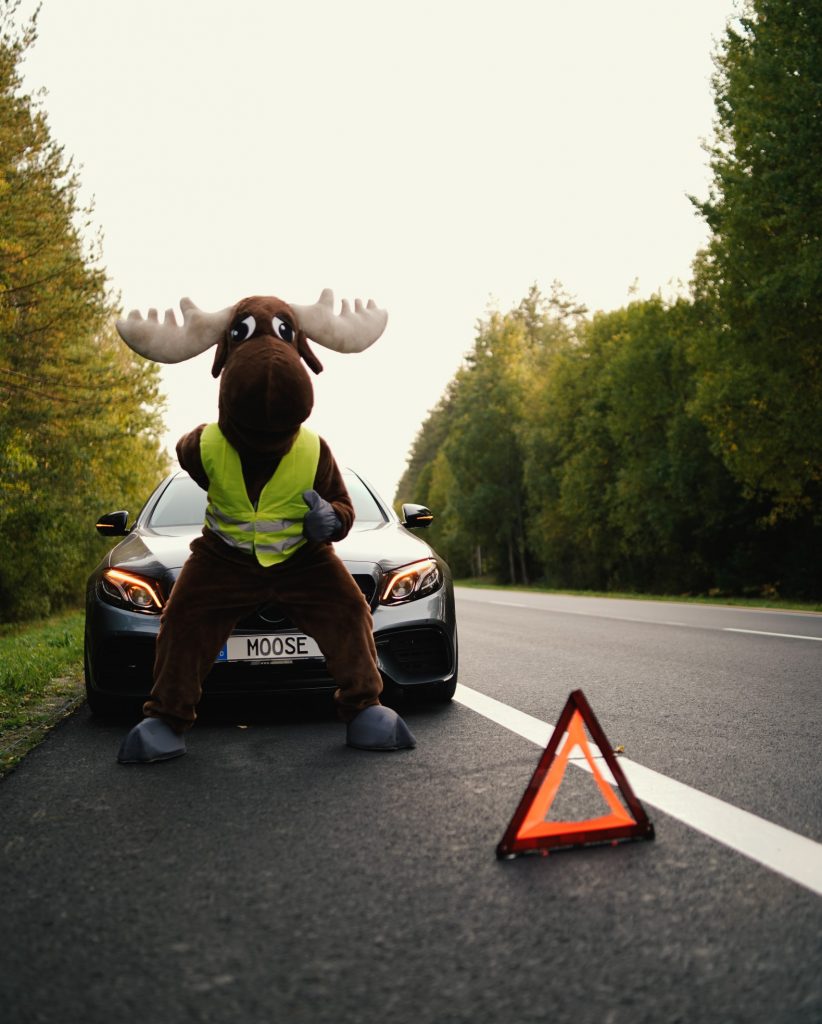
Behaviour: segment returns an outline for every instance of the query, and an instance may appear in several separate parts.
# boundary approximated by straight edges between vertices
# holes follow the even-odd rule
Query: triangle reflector
[[[546,748],[497,849],[499,858],[554,848],[654,838],[653,826],[623,773],[606,737],[582,691],[577,689],[570,694]],[[576,750],[580,751],[592,774],[607,813],[578,820],[548,820],[548,814],[563,780],[571,754]],[[621,801],[597,764],[586,733],[586,727],[622,797]]]

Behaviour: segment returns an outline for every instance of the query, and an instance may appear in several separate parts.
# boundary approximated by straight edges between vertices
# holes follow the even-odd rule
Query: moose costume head
[[[353,507],[335,461],[325,441],[304,426],[313,406],[313,391],[306,367],[318,374],[323,369],[308,341],[339,352],[362,352],[384,332],[388,315],[372,302],[344,303],[336,316],[332,291],[326,289],[313,306],[292,305],[274,297],[251,296],[217,313],[204,312],[187,299],[181,300],[182,325],[168,309],[162,322],[153,308],[145,319],[135,310],[116,326],[129,347],[152,361],[176,364],[216,347],[212,375],[220,377],[218,422],[198,427],[177,442],[179,463],[209,495],[205,524],[162,612],[151,697],[144,706],[145,719],[128,734],[117,758],[124,764],[170,759],[186,752],[183,734],[193,724],[204,680],[236,623],[252,609],[274,602],[300,630],[316,640],[337,687],[335,695],[339,715],[346,724],[348,745],[373,750],[395,750],[416,745],[402,718],[378,702],[382,687],[371,626],[370,608],[330,543],[345,536],[353,523]]]
[[[335,316],[333,291],[326,288],[313,306],[290,305],[275,297],[249,297],[215,314],[202,311],[187,297],[180,301],[184,324],[179,325],[173,310],[167,310],[162,322],[153,308],[145,320],[138,311],[132,311],[126,320],[117,321],[117,330],[130,347],[150,360],[166,363],[180,363],[216,346],[212,375],[221,376],[219,400],[219,426],[233,446],[262,454],[279,449],[309,416],[313,405],[313,389],[303,363],[316,374],[322,371],[322,364],[309,346],[308,339],[331,350],[347,353],[362,352],[382,336],[389,316],[371,300],[365,305],[357,299],[353,311],[344,299],[341,313]]]

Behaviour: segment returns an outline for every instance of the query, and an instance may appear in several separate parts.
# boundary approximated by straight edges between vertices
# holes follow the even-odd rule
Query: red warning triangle
[[[621,769],[606,737],[582,691],[577,689],[570,694],[546,748],[501,841],[496,848],[499,858],[551,848],[654,838],[654,828]],[[547,815],[562,782],[571,753],[578,748],[582,752],[610,813],[575,821],[547,821]],[[597,765],[585,732],[586,725],[594,744],[599,750],[627,806],[623,805]],[[557,754],[564,735],[567,740]]]

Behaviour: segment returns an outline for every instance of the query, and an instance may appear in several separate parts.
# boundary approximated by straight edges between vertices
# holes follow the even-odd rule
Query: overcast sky
[[[372,297],[390,312],[388,331],[367,353],[345,356],[321,351],[325,372],[315,380],[316,405],[309,424],[329,441],[340,462],[358,467],[391,500],[415,435],[473,343],[476,323],[492,307],[509,310],[536,282],[546,293],[556,278],[592,310],[620,308],[636,282],[641,298],[689,277],[691,260],[707,235],[686,196],[706,194],[709,177],[702,141],[712,136],[712,57],[734,0],[443,0],[401,5],[391,0],[219,0],[43,0],[37,45],[24,66],[27,87],[48,89],[44,104],[54,136],[79,165],[84,199],[95,198],[95,221],[104,233],[104,262],[125,309],[175,306],[184,294],[206,309],[220,309],[249,294],[271,294],[305,305],[330,286],[338,297]],[[168,446],[193,426],[216,418],[217,394],[207,355],[163,371]]]

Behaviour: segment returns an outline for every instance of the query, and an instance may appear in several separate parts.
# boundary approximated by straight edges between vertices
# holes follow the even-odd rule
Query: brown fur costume
[[[357,586],[329,543],[349,533],[355,514],[339,470],[327,444],[323,440],[313,488],[334,507],[340,526],[325,542],[308,542],[282,563],[264,568],[253,556],[228,545],[207,527],[191,546],[191,551],[162,614],[151,697],[143,709],[148,716],[164,718],[177,733],[189,728],[195,719],[203,681],[237,621],[268,601],[281,606],[298,628],[316,639],[337,686],[335,697],[341,719],[348,721],[364,708],[378,703],[383,684],[377,665],[370,610]],[[213,373],[221,376],[218,426],[240,457],[248,499],[254,504],[312,410],[314,392],[302,360],[315,372],[322,370],[290,305],[271,297],[251,297],[238,302],[230,312],[216,351]],[[180,464],[204,490],[209,482],[200,454],[201,426],[179,440],[177,451]],[[251,315],[256,326],[249,337],[236,339],[232,327]],[[293,328],[293,339],[284,339],[274,333],[274,316]]]

